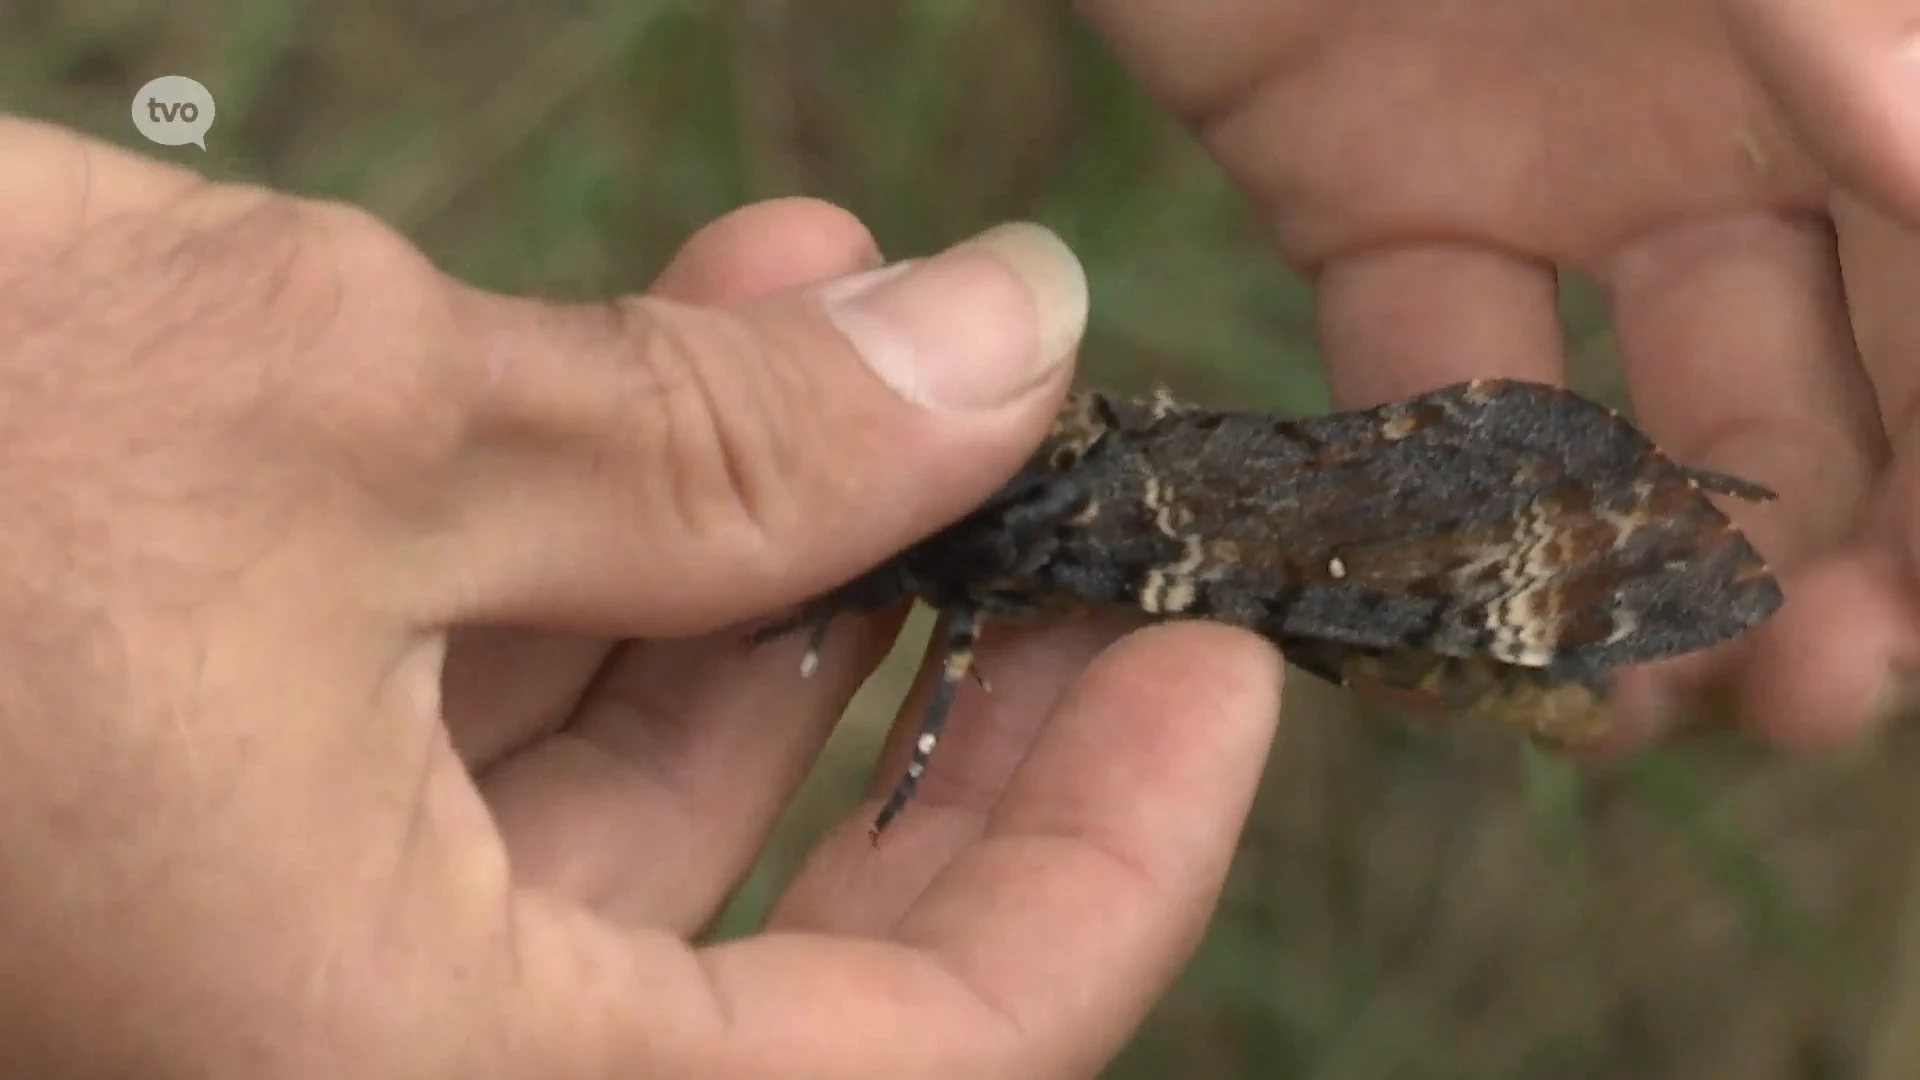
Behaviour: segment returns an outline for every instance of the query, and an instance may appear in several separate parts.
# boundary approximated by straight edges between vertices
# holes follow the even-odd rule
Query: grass
[[[1312,340],[1311,291],[1274,260],[1256,222],[1189,137],[1150,108],[1096,43],[1052,4],[863,1],[656,3],[602,0],[546,5],[270,0],[139,5],[119,0],[0,4],[0,102],[142,149],[126,112],[133,89],[159,73],[188,73],[211,87],[220,109],[209,150],[153,151],[223,175],[362,204],[404,230],[449,271],[497,289],[583,297],[641,288],[698,224],[751,200],[800,192],[853,208],[893,256],[931,251],[1003,218],[1033,218],[1057,228],[1086,259],[1095,300],[1084,377],[1125,387],[1165,380],[1188,394],[1307,412],[1326,404]],[[1567,1077],[1906,1077],[1920,1074],[1920,972],[1910,855],[1899,825],[1913,809],[1912,740],[1894,734],[1874,754],[1781,763],[1731,745],[1690,746],[1599,775],[1525,751],[1501,733],[1412,728],[1299,678],[1290,690],[1288,722],[1218,919],[1195,961],[1114,1070],[1112,1077],[1478,1078]],[[906,668],[896,660],[876,677],[763,863],[723,920],[722,933],[749,929],[810,835],[848,804]],[[1601,299],[1573,282],[1566,303],[1570,338],[1589,387],[1612,388]]]

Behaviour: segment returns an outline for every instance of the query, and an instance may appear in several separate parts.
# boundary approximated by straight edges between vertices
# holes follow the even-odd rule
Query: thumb
[[[1014,473],[1044,435],[1060,405],[1087,314],[1087,286],[1079,263],[1058,237],[1035,225],[1000,226],[946,252],[722,310],[641,297],[607,308],[570,309],[476,294],[462,323],[479,327],[485,391],[476,396],[453,514],[444,517],[428,606],[438,620],[507,619],[647,636],[697,634],[785,607],[843,582],[967,512]]]
[[[1845,186],[1909,222],[1920,223],[1920,0],[1723,0],[1733,33],[1802,141],[1816,153],[1823,165]]]

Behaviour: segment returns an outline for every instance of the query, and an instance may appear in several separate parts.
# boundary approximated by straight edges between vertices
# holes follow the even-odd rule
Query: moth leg
[[[1754,502],[1766,502],[1777,498],[1776,493],[1763,485],[1724,473],[1679,465],[1680,472],[1706,491]]]
[[[940,681],[935,685],[906,769],[870,827],[870,839],[876,843],[880,835],[912,800],[956,699],[959,687],[973,669],[974,649],[978,637],[980,618],[979,609],[969,607],[950,610],[942,648],[942,672]]]
[[[807,647],[799,666],[801,678],[809,678],[818,670],[819,654],[833,619],[842,612],[826,604],[812,605],[798,613],[765,625],[755,630],[749,639],[752,645],[759,646],[804,629],[807,633]]]
[[[910,593],[894,564],[887,564],[802,607],[795,613],[763,625],[752,632],[749,639],[751,645],[758,646],[802,630],[807,632],[807,649],[801,660],[800,673],[804,679],[817,672],[820,651],[833,620],[842,615],[866,614],[886,609],[907,598]]]

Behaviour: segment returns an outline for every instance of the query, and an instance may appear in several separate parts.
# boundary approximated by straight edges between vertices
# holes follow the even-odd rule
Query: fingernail
[[[1057,236],[1036,224],[1018,223],[998,226],[939,255],[857,275],[832,285],[822,294],[826,312],[879,378],[907,400],[927,406],[963,409],[988,408],[1009,402],[1036,386],[1074,353],[1085,329],[1088,305],[1087,281],[1077,258]]]

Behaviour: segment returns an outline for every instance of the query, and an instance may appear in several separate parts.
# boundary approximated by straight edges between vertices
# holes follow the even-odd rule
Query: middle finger
[[[1340,407],[1359,408],[1414,395],[1467,379],[1502,376],[1554,383],[1564,382],[1563,339],[1557,305],[1557,282],[1552,266],[1493,249],[1469,244],[1400,246],[1340,256],[1323,266],[1315,283],[1319,330],[1332,396]]]
[[[800,645],[790,640],[753,647],[736,631],[691,640],[645,643],[618,648],[565,729],[507,757],[479,778],[519,878],[586,904],[612,920],[692,934],[708,923],[753,862],[853,695],[884,654],[899,625],[897,617],[836,619],[812,678],[800,677]]]
[[[1780,495],[1772,504],[1726,506],[1783,580],[1788,602],[1777,616],[1733,648],[1671,665],[1660,675],[1642,672],[1655,715],[1623,718],[1649,733],[1678,719],[1679,695],[1742,656],[1760,667],[1812,665],[1781,654],[1787,643],[1805,638],[1796,625],[1825,609],[1802,599],[1792,571],[1842,541],[1887,452],[1870,386],[1854,348],[1832,230],[1824,218],[1746,212],[1659,230],[1617,252],[1604,269],[1623,365],[1638,419],[1653,440],[1688,465],[1722,470],[1765,484]],[[1877,678],[1859,666],[1806,673],[1828,683],[1821,697],[1829,717],[1775,715],[1780,697],[1750,702],[1754,727],[1765,734],[1796,726],[1840,726],[1879,690]]]

